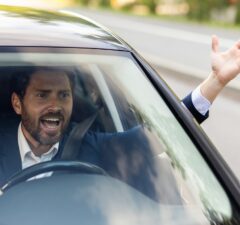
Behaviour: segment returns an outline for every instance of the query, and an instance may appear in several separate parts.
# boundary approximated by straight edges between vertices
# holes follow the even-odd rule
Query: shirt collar
[[[18,127],[18,144],[20,152],[21,160],[23,162],[26,155],[32,152],[32,151],[22,131],[21,124],[21,122]],[[52,146],[49,151],[43,154],[42,156],[44,156],[51,155],[51,159],[52,158],[57,154],[59,146],[59,142],[58,142]]]

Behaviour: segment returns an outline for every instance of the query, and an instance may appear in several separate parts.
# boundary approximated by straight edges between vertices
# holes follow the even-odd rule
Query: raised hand
[[[214,35],[213,37],[212,35],[212,46],[211,59],[212,71],[207,79],[200,84],[200,88],[202,95],[212,103],[221,91],[228,83],[230,81],[236,77],[240,72],[240,41],[237,42],[231,47],[227,50],[223,52],[219,52],[219,42],[218,37]]]
[[[214,74],[218,79],[221,84],[225,86],[228,82],[235,78],[240,72],[240,41],[236,42],[233,46],[226,51],[222,52],[219,52],[219,42],[218,37],[214,35],[212,38],[212,49],[211,60],[212,70]]]

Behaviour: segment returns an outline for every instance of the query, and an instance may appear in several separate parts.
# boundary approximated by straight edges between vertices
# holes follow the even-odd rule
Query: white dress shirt
[[[192,102],[194,106],[200,114],[201,113],[204,117],[206,114],[209,110],[211,106],[211,104],[201,93],[200,86],[199,86],[193,91],[191,96]]]

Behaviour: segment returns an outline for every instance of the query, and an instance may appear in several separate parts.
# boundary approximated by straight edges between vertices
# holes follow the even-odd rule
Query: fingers
[[[212,38],[212,51],[216,53],[217,51],[218,53],[219,47],[219,41],[217,36],[215,35],[213,35]]]
[[[240,40],[235,43],[237,44],[235,44],[238,49],[240,49]]]

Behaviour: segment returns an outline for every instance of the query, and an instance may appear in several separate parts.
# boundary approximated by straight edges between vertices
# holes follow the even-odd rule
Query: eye
[[[47,93],[41,92],[40,92],[36,94],[36,97],[41,98],[46,98],[47,97]]]
[[[61,92],[60,94],[60,98],[65,99],[70,97],[71,95],[71,93],[69,92]]]

